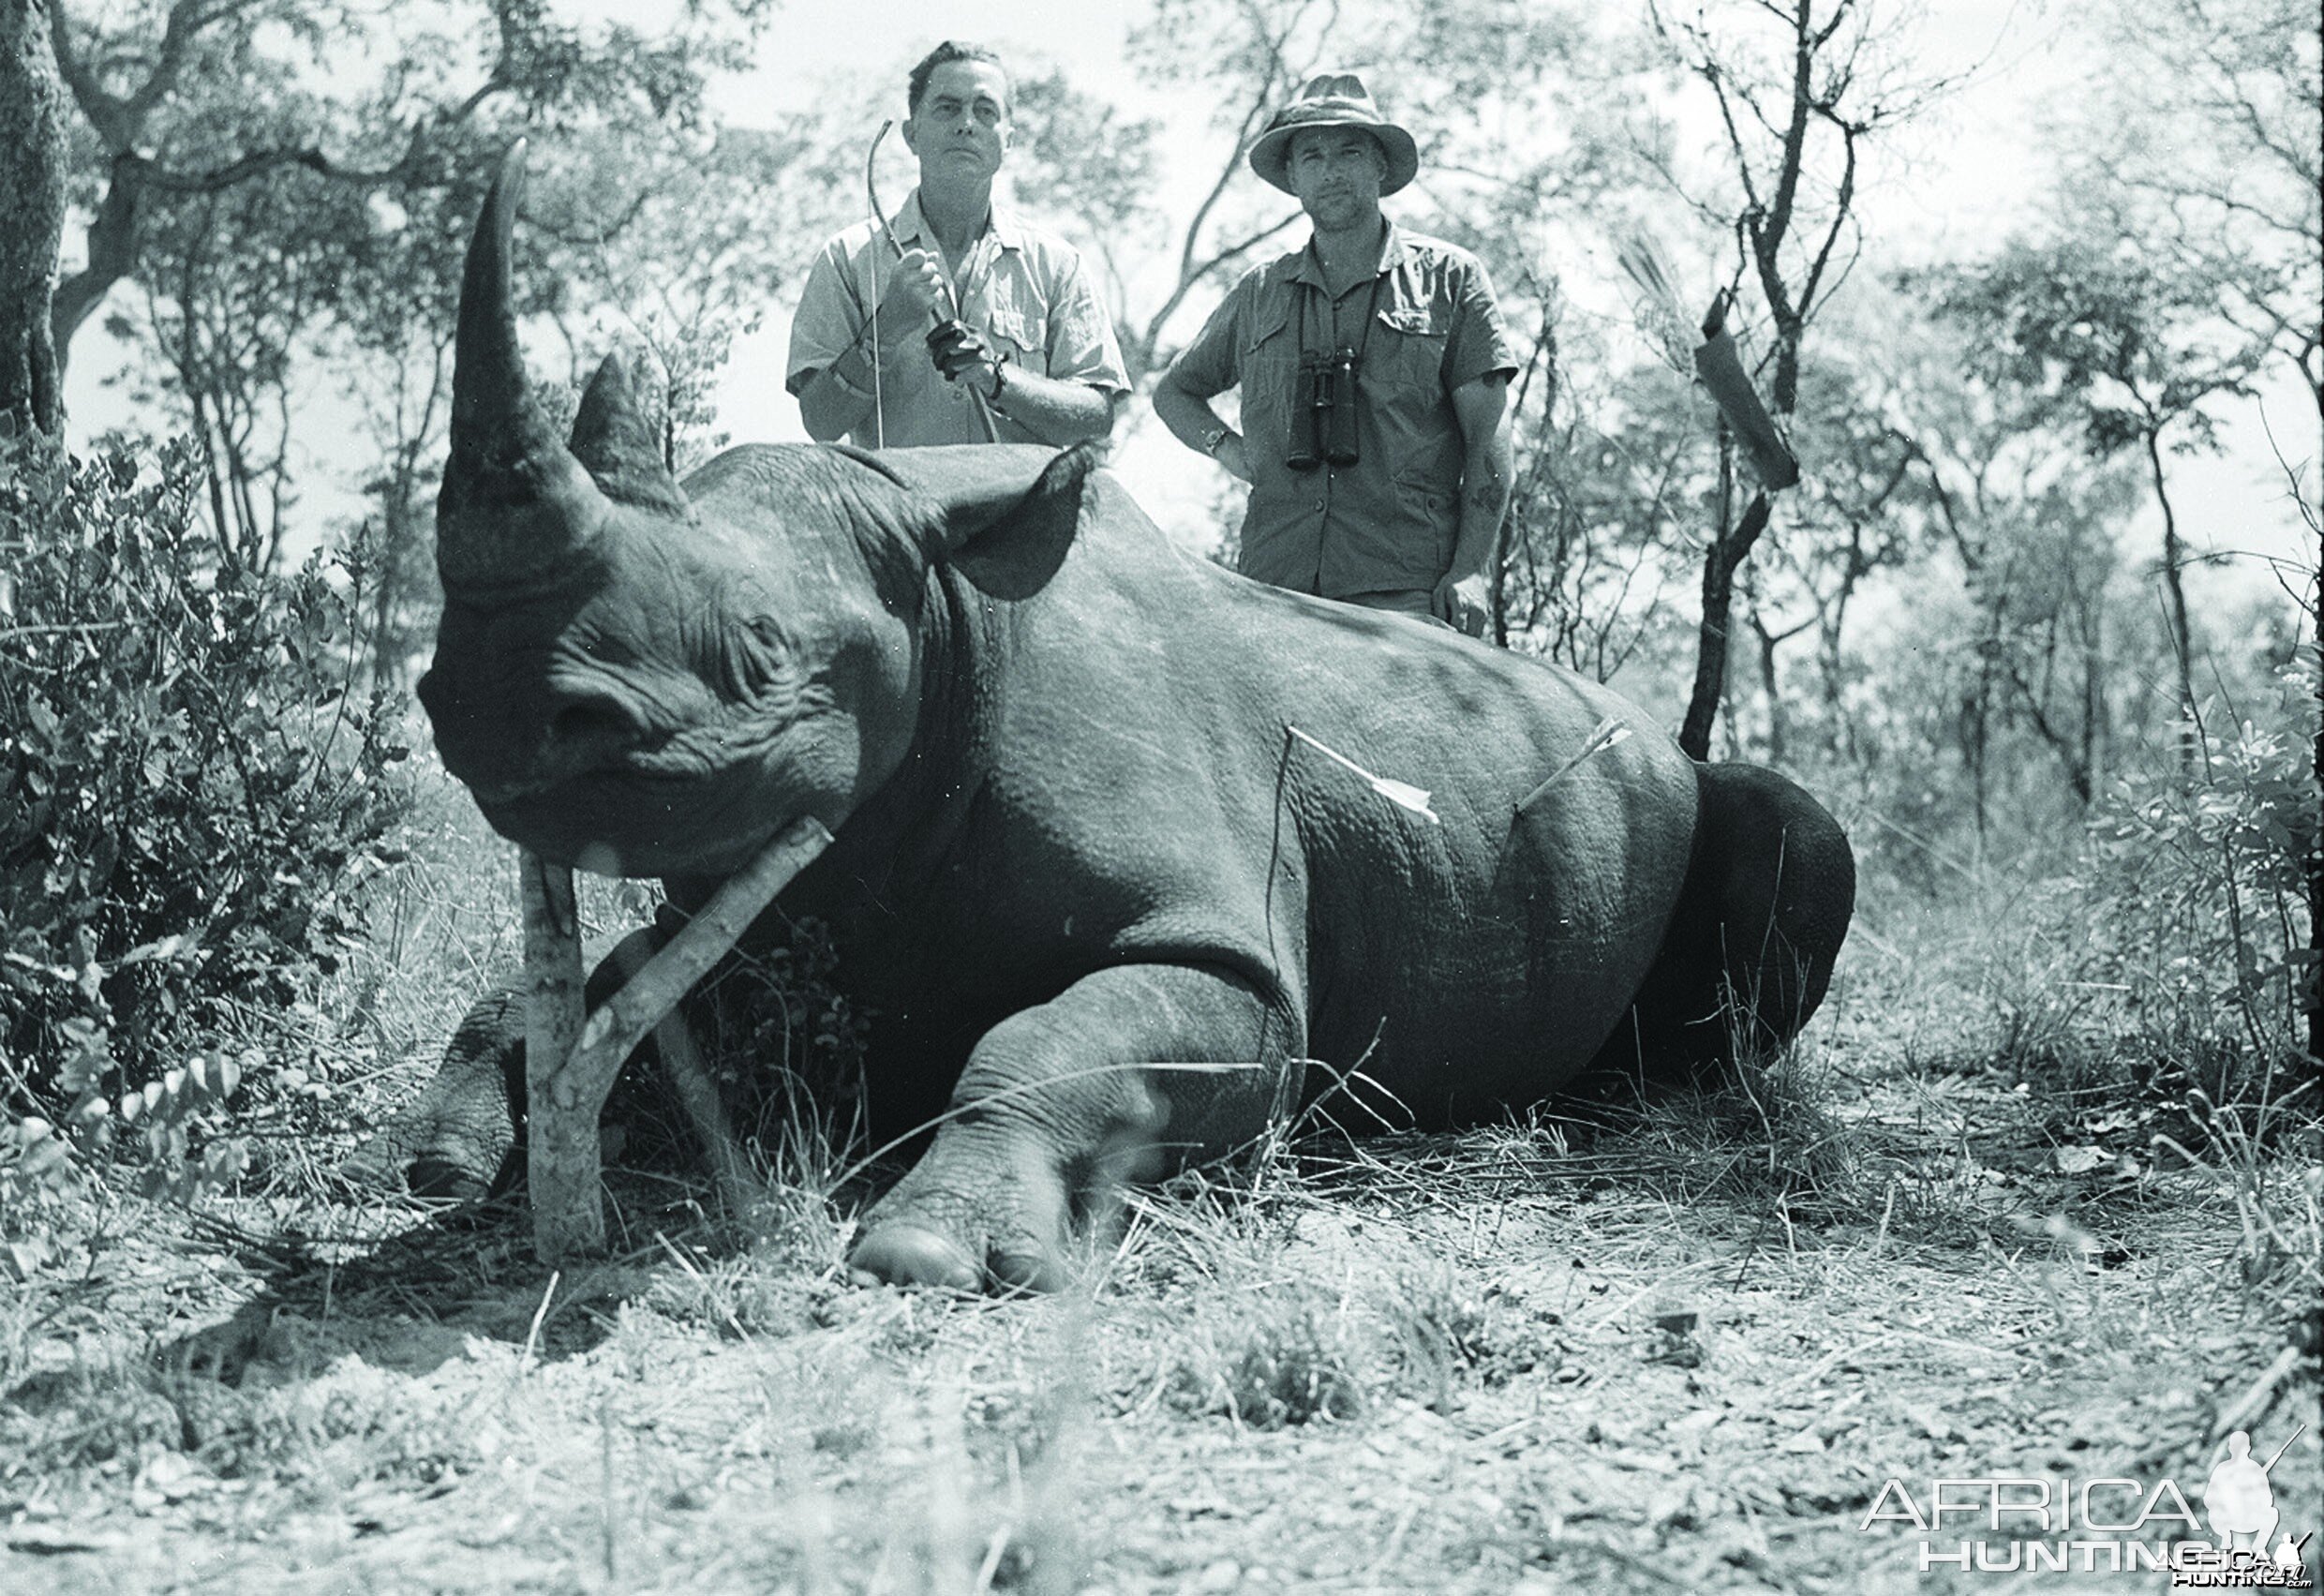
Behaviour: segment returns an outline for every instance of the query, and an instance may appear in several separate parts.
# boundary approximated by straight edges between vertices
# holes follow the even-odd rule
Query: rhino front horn
[[[457,325],[450,448],[438,510],[438,563],[446,589],[519,586],[564,568],[565,556],[593,539],[608,510],[605,499],[544,418],[530,392],[516,332],[511,288],[511,253],[514,224],[524,188],[526,144],[520,140],[506,155],[487,195],[466,261]]]

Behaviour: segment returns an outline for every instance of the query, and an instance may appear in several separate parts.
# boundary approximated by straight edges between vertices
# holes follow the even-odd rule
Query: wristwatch
[[[1228,438],[1232,435],[1231,428],[1223,425],[1202,434],[1202,449],[1205,454],[1215,458],[1218,451]]]

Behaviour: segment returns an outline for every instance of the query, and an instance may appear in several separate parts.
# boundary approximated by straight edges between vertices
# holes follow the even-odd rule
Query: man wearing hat
[[[1508,382],[1517,365],[1483,267],[1467,249],[1403,230],[1382,215],[1378,201],[1413,179],[1419,161],[1411,134],[1383,118],[1355,74],[1313,77],[1250,148],[1248,163],[1264,181],[1297,197],[1314,226],[1307,246],[1246,274],[1157,385],[1154,407],[1174,435],[1251,485],[1238,564],[1244,574],[1302,592],[1438,620],[1480,635],[1490,618],[1487,565],[1511,491],[1512,463],[1503,421]],[[1208,401],[1239,386],[1241,432],[1222,422]]]

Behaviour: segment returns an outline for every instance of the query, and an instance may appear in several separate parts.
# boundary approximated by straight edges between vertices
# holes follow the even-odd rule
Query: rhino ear
[[[916,495],[935,501],[941,511],[922,535],[923,549],[930,559],[949,562],[986,593],[1009,600],[1026,598],[1045,585],[1063,560],[1078,527],[1084,482],[1104,457],[1100,444],[1085,443],[1059,452],[1030,446],[976,445],[890,450],[874,455],[844,451]]]
[[[617,352],[606,356],[584,391],[572,430],[569,449],[609,500],[645,509],[681,517],[688,512],[686,498],[665,465],[650,424],[636,401],[625,364]]]

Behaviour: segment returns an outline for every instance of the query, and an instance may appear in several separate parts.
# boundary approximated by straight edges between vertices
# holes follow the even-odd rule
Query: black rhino
[[[1177,551],[1085,451],[741,446],[673,481],[612,358],[588,385],[568,446],[550,432],[528,390],[510,305],[509,255],[522,151],[502,167],[470,249],[457,329],[454,428],[438,516],[444,613],[421,694],[444,761],[500,832],[553,860],[663,880],[674,902],[693,906],[795,817],[819,818],[836,839],[769,912],[825,918],[842,950],[842,978],[872,1015],[872,1107],[897,1129],[957,1106],[911,1171],[869,1213],[851,1261],[870,1277],[974,1288],[1054,1284],[1069,1229],[1103,1171],[1223,1156],[1357,1063],[1423,1126],[1454,1126],[1542,1100],[1594,1065],[1657,1070],[1723,1063],[1737,1037],[1790,1037],[1821,1001],[1854,904],[1854,859],[1840,828],[1804,791],[1763,768],[1692,763],[1631,703],[1577,675],[1429,626],[1269,589]],[[522,1022],[487,1009],[427,1098],[431,1144],[407,1148],[421,1170],[486,1177],[509,1136],[499,1066]],[[1252,1066],[1206,1072],[1143,1066],[1205,1062]]]

